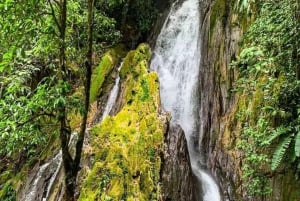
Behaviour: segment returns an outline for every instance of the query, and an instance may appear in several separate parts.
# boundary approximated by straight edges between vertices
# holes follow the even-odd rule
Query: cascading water
[[[111,91],[106,105],[103,113],[102,116],[101,120],[103,120],[108,114],[109,116],[109,114],[116,102],[119,90],[120,75],[119,74],[121,68],[123,64],[123,61],[118,68],[117,70],[118,72],[117,79],[116,77],[115,83]]]
[[[27,201],[37,201],[39,200],[44,201],[48,200],[51,190],[56,179],[58,175],[62,165],[62,153],[60,150],[50,161],[40,166],[36,174],[33,178],[33,180],[29,182],[28,188],[25,189],[25,196],[24,200]],[[69,145],[72,147],[74,147],[76,140],[77,133],[73,133],[70,138]],[[74,150],[71,151],[74,152]]]
[[[155,48],[153,58],[151,62],[151,69],[157,71],[159,75],[162,106],[164,110],[171,112],[172,118],[171,123],[177,123],[183,128],[188,142],[189,153],[192,167],[194,173],[202,185],[203,201],[221,201],[219,190],[217,185],[210,175],[201,169],[200,161],[201,155],[193,144],[192,139],[197,131],[197,103],[197,91],[199,74],[200,58],[200,47],[199,43],[200,33],[200,15],[199,0],[185,0],[179,7],[178,3],[174,3],[161,31],[158,37]]]

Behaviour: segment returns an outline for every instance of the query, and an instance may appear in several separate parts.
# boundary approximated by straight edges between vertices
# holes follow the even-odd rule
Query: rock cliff
[[[236,117],[239,106],[243,100],[242,96],[232,92],[233,87],[238,77],[238,72],[229,65],[238,55],[240,51],[239,43],[243,35],[254,20],[255,14],[251,16],[243,16],[234,12],[234,1],[218,0],[213,1],[207,0],[203,5],[202,9],[203,13],[202,36],[202,54],[200,80],[200,108],[199,113],[201,118],[200,125],[200,135],[206,136],[198,141],[206,154],[208,167],[214,175],[218,178],[223,194],[223,199],[235,201],[241,200],[246,201],[294,201],[299,200],[299,189],[299,180],[295,177],[295,173],[289,170],[282,172],[274,172],[266,177],[268,182],[273,189],[272,194],[257,196],[252,196],[247,193],[247,188],[242,180],[243,154],[237,147],[237,143],[240,137],[241,125]],[[258,102],[253,101],[252,104],[244,105],[246,109],[252,110]]]

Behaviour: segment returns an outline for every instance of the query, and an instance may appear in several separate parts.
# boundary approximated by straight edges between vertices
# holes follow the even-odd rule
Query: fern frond
[[[270,136],[269,135],[266,141],[268,145],[269,144],[274,140],[280,136],[287,133],[291,131],[292,128],[289,125],[288,127],[284,126],[279,126],[281,127],[278,127],[274,130]]]
[[[298,157],[300,157],[300,131],[299,131],[296,136],[295,141],[295,155]]]
[[[274,170],[278,167],[283,158],[283,157],[285,154],[292,140],[291,136],[287,136],[289,137],[284,138],[279,144],[276,148],[274,152],[271,165],[271,169]]]

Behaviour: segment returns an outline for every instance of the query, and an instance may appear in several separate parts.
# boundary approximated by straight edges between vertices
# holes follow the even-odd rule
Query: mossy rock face
[[[113,57],[110,53],[111,52],[107,52],[101,59],[100,64],[94,69],[92,77],[90,93],[90,100],[91,102],[95,101],[100,92],[102,85],[105,80],[105,79],[110,73],[116,63],[116,58]]]
[[[159,88],[158,77],[156,73],[148,73],[147,70],[150,57],[150,50],[147,45],[143,44],[134,51],[129,52],[123,64],[123,78],[127,88],[127,92],[124,98],[126,103],[117,115],[113,117],[108,117],[100,124],[95,126],[92,130],[92,144],[94,155],[94,165],[86,180],[84,181],[80,195],[79,201],[104,200],[144,200],[146,201],[159,199],[159,184],[161,161],[160,154],[163,147],[163,140],[166,127],[165,118],[159,114]]]
[[[13,174],[9,171],[5,171],[0,174],[0,200],[7,201],[12,201],[16,200],[15,191],[15,187],[13,186],[11,178],[13,177]]]
[[[212,33],[218,21],[223,21],[224,19],[223,20],[226,10],[226,1],[224,0],[217,0],[213,2],[210,18],[210,32]]]
[[[124,49],[121,45],[117,47],[113,48],[106,52],[101,59],[101,60],[98,66],[93,70],[91,83],[90,96],[90,102],[94,102],[101,93],[101,89],[103,88],[103,85],[108,76],[110,76],[112,71],[117,64],[119,59],[124,55]]]
[[[122,68],[120,72],[120,75],[121,79],[125,79],[128,75],[126,74],[131,73],[136,76],[137,76],[141,74],[142,73],[138,71],[141,69],[136,66],[142,61],[148,63],[149,59],[150,61],[151,54],[149,46],[146,44],[140,44],[137,49],[129,52],[124,60]]]

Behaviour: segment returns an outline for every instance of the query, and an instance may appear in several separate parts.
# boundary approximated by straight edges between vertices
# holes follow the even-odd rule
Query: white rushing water
[[[123,62],[122,62],[118,68],[117,70],[118,72],[117,77],[115,81],[115,83],[111,91],[108,99],[103,113],[101,121],[102,120],[107,116],[109,115],[109,114],[116,102],[119,90],[119,87],[120,77],[119,73],[121,69]]]
[[[166,20],[159,36],[157,40],[151,65],[151,69],[157,71],[159,75],[162,106],[164,110],[171,112],[173,123],[178,123],[183,128],[187,139],[192,168],[195,175],[202,184],[203,195],[203,201],[221,201],[218,186],[210,175],[200,168],[200,154],[193,145],[192,139],[197,129],[197,105],[196,98],[198,84],[200,61],[200,47],[199,43],[200,35],[200,15],[199,0],[186,0],[180,5],[173,4],[169,15]]]
[[[35,178],[32,183],[28,192],[25,196],[25,200],[28,201],[32,201],[37,200],[40,195],[37,194],[41,192],[38,192],[38,187],[40,184],[42,178],[43,180],[44,173],[47,168],[50,164],[51,163],[46,163],[40,167],[39,170],[36,175]]]
[[[59,172],[60,168],[62,164],[62,157],[61,150],[57,155],[48,162],[39,167],[39,169],[33,180],[26,191],[27,192],[25,196],[25,201],[32,201],[43,200],[43,201],[48,199],[51,189],[56,178]]]

